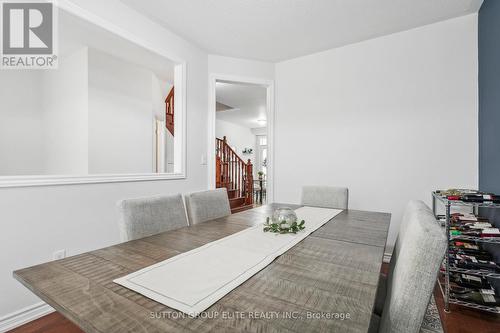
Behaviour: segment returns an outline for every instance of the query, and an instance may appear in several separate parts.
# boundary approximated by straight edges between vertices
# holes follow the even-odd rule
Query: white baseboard
[[[0,317],[0,332],[3,333],[29,322],[39,318],[55,311],[54,309],[44,302],[38,303],[14,312],[5,316]]]
[[[385,263],[389,263],[391,258],[391,255],[393,254],[389,253],[384,253],[383,262]]]

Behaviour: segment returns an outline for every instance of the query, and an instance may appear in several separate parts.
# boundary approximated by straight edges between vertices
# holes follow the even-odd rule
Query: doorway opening
[[[258,206],[272,201],[272,156],[273,96],[273,84],[269,81],[264,81],[212,76],[210,85],[211,91],[209,126],[209,188],[226,188],[233,213]]]

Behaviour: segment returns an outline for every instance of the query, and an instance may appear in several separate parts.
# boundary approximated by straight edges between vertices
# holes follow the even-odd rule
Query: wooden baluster
[[[235,183],[236,174],[235,169],[236,169],[234,163],[235,163],[234,152],[231,151],[231,164],[232,170],[231,183],[231,187],[233,190],[236,184]]]
[[[224,142],[223,150],[224,152],[224,183],[227,183],[227,180],[229,176],[229,165],[227,163],[227,147]]]
[[[232,171],[231,158],[231,153],[228,146],[228,170],[229,170],[228,175],[228,179],[229,185],[228,183],[229,188],[230,188],[232,177]]]
[[[234,168],[233,161],[234,159],[232,151],[230,151],[230,166],[231,170],[230,175],[230,188],[232,189],[234,185]]]
[[[226,184],[229,180],[229,158],[227,156],[228,153],[227,146],[225,146],[226,158],[226,165],[227,169],[226,180]]]
[[[226,186],[227,188],[230,184],[231,171],[230,158],[230,153],[229,148],[225,139],[226,157],[226,159],[228,171],[227,176],[226,182],[227,182]]]
[[[247,164],[245,163],[243,163],[243,170],[244,178],[242,182],[242,197],[243,195],[246,199],[246,196],[247,185],[246,182],[248,177],[247,172]],[[246,200],[245,198],[245,202]]]
[[[229,175],[229,171],[228,158],[227,156],[228,152],[227,147],[226,138],[224,135],[223,140],[223,144],[224,158],[225,172],[224,177],[224,182],[227,183]],[[227,184],[226,185],[227,187]]]
[[[225,152],[227,156],[227,142],[226,136],[223,136],[223,144],[226,151],[226,152]]]

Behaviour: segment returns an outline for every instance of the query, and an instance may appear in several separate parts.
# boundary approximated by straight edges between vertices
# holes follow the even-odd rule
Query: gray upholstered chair
[[[387,275],[381,274],[378,286],[376,302],[374,308],[374,313],[381,316],[387,291],[387,286],[392,278],[394,269],[401,249],[401,244],[404,244],[404,239],[406,235],[407,226],[412,216],[416,213],[420,211],[425,211],[429,208],[427,206],[424,202],[417,200],[412,200],[406,206],[400,226],[398,234],[390,260]]]
[[[117,203],[120,216],[119,223],[120,232],[122,241],[127,241],[145,237],[186,226],[188,225],[184,203],[181,194],[176,195],[160,196],[123,200]]]
[[[348,189],[344,187],[320,186],[304,186],[302,189],[302,197],[301,204],[305,206],[322,207],[326,208],[347,209],[348,207]]]
[[[187,212],[190,224],[192,225],[210,220],[227,216],[231,214],[231,211],[228,196],[226,188],[218,188],[220,189],[198,192],[190,193],[185,196]]]
[[[444,256],[447,241],[444,232],[437,222],[431,210],[421,202],[414,202],[404,217],[403,238],[398,239],[400,248],[393,269],[391,276],[388,280],[386,294],[377,296],[385,299],[381,316],[373,315],[370,332],[392,333],[401,332],[414,333],[419,332],[435,285],[440,265]]]

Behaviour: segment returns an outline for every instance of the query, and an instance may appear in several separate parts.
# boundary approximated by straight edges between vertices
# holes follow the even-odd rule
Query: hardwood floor
[[[445,313],[443,299],[438,286],[437,285],[434,293],[445,333],[496,333],[500,332],[500,315],[495,315],[451,305],[451,313]],[[43,317],[39,319],[19,327],[8,333],[83,333],[80,329],[57,312]],[[387,271],[387,264],[384,264],[383,273]]]
[[[443,325],[445,333],[496,333],[500,332],[500,315],[496,315],[470,309],[451,304],[449,313],[444,313],[444,301],[439,286],[436,285],[434,293],[437,305]]]
[[[13,330],[9,331],[9,333],[84,333],[78,327],[64,317],[58,312],[55,312],[28,323],[17,328]]]

